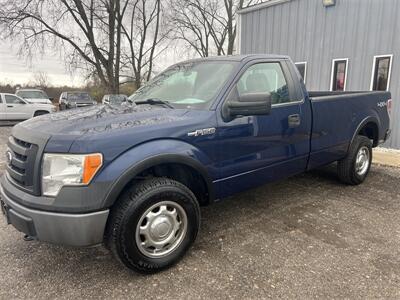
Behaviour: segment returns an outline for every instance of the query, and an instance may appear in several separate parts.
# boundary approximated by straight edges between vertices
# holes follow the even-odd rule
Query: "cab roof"
[[[205,62],[210,61],[218,61],[237,62],[242,65],[245,64],[250,61],[255,60],[261,59],[276,60],[286,60],[290,59],[290,57],[285,55],[269,54],[245,54],[243,55],[237,55],[217,56],[207,57],[191,59],[184,61],[179,62],[172,65],[167,68],[168,69],[172,68],[183,63]]]
[[[284,55],[270,54],[243,54],[241,55],[235,55],[219,56],[215,56],[203,58],[199,58],[188,60],[187,61],[187,62],[196,61],[234,61],[241,62],[258,59],[289,59],[289,56]]]

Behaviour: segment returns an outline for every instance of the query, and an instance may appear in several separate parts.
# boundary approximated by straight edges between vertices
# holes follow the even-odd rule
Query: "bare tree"
[[[212,54],[221,55],[233,55],[236,36],[236,15],[238,10],[254,4],[262,2],[262,0],[171,0],[171,5],[173,12],[171,19],[176,28],[174,35],[175,39],[184,41],[185,43],[202,57],[208,56]]]
[[[121,50],[122,41],[121,34],[124,15],[130,0],[22,0],[18,1],[0,0],[0,28],[5,38],[22,39],[21,50],[31,54],[39,49],[43,50],[49,47],[59,47],[75,66],[81,66],[83,62],[87,69],[98,76],[102,84],[111,92],[118,92]]]
[[[50,79],[46,72],[40,71],[33,73],[33,83],[34,85],[42,88],[46,88],[50,86]]]
[[[127,41],[127,50],[123,56],[124,67],[133,73],[133,77],[136,88],[140,87],[143,81],[148,81],[153,71],[154,59],[166,49],[159,46],[165,41],[169,31],[167,24],[164,21],[162,15],[163,9],[161,0],[132,0],[128,6],[127,11],[129,22],[124,23],[122,27],[122,32]]]
[[[205,1],[201,0],[171,0],[170,6],[171,8],[171,19],[174,29],[174,39],[183,41],[189,48],[193,49],[196,53],[202,57],[207,57],[210,53],[211,34],[207,18],[201,15],[202,11],[205,6]]]

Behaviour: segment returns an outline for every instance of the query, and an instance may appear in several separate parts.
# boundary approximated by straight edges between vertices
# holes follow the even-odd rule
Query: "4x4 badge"
[[[190,137],[196,137],[201,136],[214,134],[216,132],[216,128],[207,128],[205,129],[199,129],[192,132],[189,132],[188,135]]]

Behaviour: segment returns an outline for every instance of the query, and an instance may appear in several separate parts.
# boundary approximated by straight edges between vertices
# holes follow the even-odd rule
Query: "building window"
[[[372,74],[371,87],[370,89],[376,91],[385,91],[389,90],[390,78],[391,77],[392,55],[385,55],[381,56],[375,56],[374,59]]]
[[[296,62],[295,64],[299,72],[302,77],[304,82],[306,82],[307,68],[307,62]]]
[[[334,59],[332,63],[331,85],[330,90],[333,91],[345,91],[346,89],[347,74],[348,64],[348,60],[347,58],[345,59]]]

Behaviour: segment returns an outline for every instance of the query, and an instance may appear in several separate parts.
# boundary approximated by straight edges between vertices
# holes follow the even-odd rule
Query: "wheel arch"
[[[43,109],[37,109],[39,110],[35,110],[33,114],[34,117],[41,115],[48,114],[50,113],[50,111]]]
[[[379,129],[379,122],[377,118],[373,117],[367,117],[361,121],[354,132],[350,143],[349,148],[352,143],[357,135],[362,135],[367,137],[373,141],[373,147],[374,147],[378,146],[379,142],[379,138],[380,134]]]
[[[178,154],[160,154],[146,159],[128,168],[116,181],[112,186],[107,195],[105,206],[111,207],[117,200],[120,195],[136,180],[143,180],[142,174],[147,174],[146,171],[159,169],[164,167],[169,171],[168,167],[179,168],[184,171],[189,172],[192,174],[196,174],[200,180],[199,184],[204,185],[204,197],[198,197],[203,190],[193,191],[201,205],[208,205],[214,198],[214,190],[212,181],[208,174],[207,169],[198,161],[190,157]],[[193,188],[179,173],[168,172],[165,177],[176,180],[187,186],[192,190]]]

